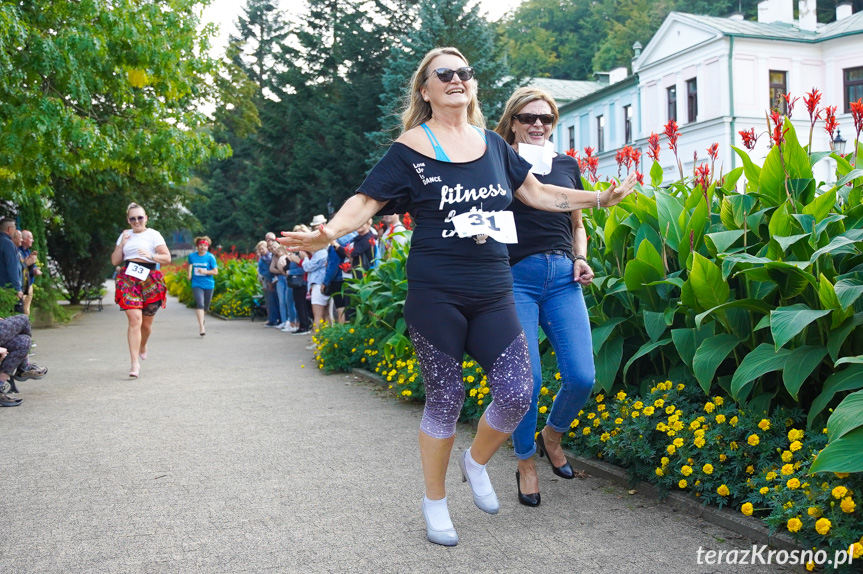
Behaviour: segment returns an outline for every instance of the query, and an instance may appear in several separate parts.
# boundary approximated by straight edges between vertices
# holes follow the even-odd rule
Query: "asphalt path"
[[[85,313],[67,326],[35,330],[36,362],[50,369],[44,380],[20,382],[22,406],[0,409],[0,475],[5,493],[0,498],[0,573],[53,573],[460,572],[696,574],[736,572],[801,572],[802,568],[697,564],[697,550],[751,549],[751,541],[596,478],[557,480],[544,460],[539,462],[543,505],[531,509],[517,504],[513,450],[505,445],[488,466],[501,502],[499,515],[487,515],[475,507],[453,458],[447,477],[449,508],[461,541],[454,549],[427,543],[420,505],[423,489],[417,443],[421,405],[398,401],[374,385],[350,375],[326,375],[318,369],[307,347],[310,337],[289,335],[250,321],[207,319],[207,337],[199,337],[194,313],[173,299],[156,317],[149,352],[139,379],[129,380],[125,315],[107,299],[104,311]],[[455,453],[469,446],[473,428],[460,425]]]

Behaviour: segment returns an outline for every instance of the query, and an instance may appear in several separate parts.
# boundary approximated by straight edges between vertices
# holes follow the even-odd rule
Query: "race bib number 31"
[[[134,262],[129,262],[129,263],[125,271],[127,275],[137,278],[141,280],[145,280],[149,276],[150,269]]]
[[[477,211],[472,211],[457,215],[451,220],[459,237],[463,238],[481,235],[487,235],[498,242],[510,244],[518,242],[513,214],[509,211],[495,211],[491,212]]]

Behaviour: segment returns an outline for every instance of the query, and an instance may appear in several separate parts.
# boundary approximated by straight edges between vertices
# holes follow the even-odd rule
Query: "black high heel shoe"
[[[523,494],[520,489],[520,472],[516,470],[516,477],[518,492],[518,499],[521,504],[527,506],[532,507],[536,507],[540,505],[541,499],[540,493],[527,494]]]
[[[569,462],[568,461],[563,465],[559,467],[555,466],[548,455],[548,451],[546,447],[543,433],[541,431],[536,438],[537,450],[540,458],[546,456],[554,474],[565,479],[574,479],[575,474]]]

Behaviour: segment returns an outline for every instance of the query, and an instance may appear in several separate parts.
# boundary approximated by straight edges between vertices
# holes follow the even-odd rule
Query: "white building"
[[[815,0],[799,0],[799,20],[793,20],[793,0],[766,0],[759,3],[758,21],[745,21],[741,14],[723,18],[671,13],[641,53],[637,49],[631,77],[624,68],[612,71],[608,86],[561,106],[561,120],[554,139],[559,152],[589,146],[599,150],[599,174],[604,177],[618,174],[614,151],[626,144],[629,129],[631,145],[642,151],[642,171],[649,170],[651,160],[646,155],[649,134],[662,134],[668,119],[676,119],[680,129],[679,154],[686,175],[693,172],[693,151],[698,153],[699,163],[707,160],[707,147],[718,142],[724,173],[741,163],[729,146],[743,147],[739,131],[755,128],[756,133],[767,131],[766,113],[780,93],[800,97],[793,109],[793,124],[804,146],[809,132],[809,117],[803,102],[804,93],[816,88],[823,94],[819,107],[836,105],[840,132],[848,142],[846,151],[853,149],[854,130],[848,103],[863,97],[863,12],[854,14],[849,4],[838,5],[836,22],[818,25],[815,18]],[[678,170],[663,134],[660,161],[666,172],[666,181],[677,178]],[[830,141],[821,121],[816,124],[812,146],[813,151],[830,149]],[[764,135],[750,155],[759,161],[769,151],[769,137]],[[831,168],[826,160],[819,165],[815,175],[820,181],[830,178]]]

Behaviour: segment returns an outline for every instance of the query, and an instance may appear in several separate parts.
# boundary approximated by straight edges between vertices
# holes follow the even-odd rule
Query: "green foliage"
[[[254,306],[254,298],[261,296],[261,287],[258,281],[256,261],[249,258],[232,258],[223,254],[218,257],[219,273],[214,276],[215,283],[211,307],[211,311],[225,317],[250,317]],[[191,283],[188,277],[188,263],[179,265],[166,266],[163,270],[167,286],[170,294],[177,297],[179,301],[189,307],[195,306]]]
[[[11,288],[0,288],[0,317],[7,317],[18,314],[14,309],[19,300],[16,291]]]

